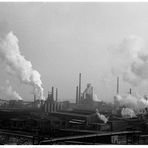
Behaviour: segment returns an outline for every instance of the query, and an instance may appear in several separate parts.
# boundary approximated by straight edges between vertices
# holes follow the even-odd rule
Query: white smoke
[[[122,117],[127,118],[131,118],[136,117],[136,115],[134,111],[135,110],[133,110],[129,108],[123,108],[121,112]]]
[[[123,97],[119,95],[115,96],[114,100],[115,99],[114,101],[116,102],[113,102],[120,106],[125,106],[133,109],[137,109],[138,108],[137,103],[137,98],[129,94],[124,96]]]
[[[144,46],[144,42],[140,37],[136,36],[131,36],[129,37],[124,39],[117,49],[116,47],[115,54],[112,56],[116,55],[116,58],[114,63],[112,67],[112,73],[116,75],[122,75],[123,79],[133,85],[136,85],[143,81],[148,79],[148,51]]]
[[[101,120],[105,123],[109,122],[108,121],[108,118],[105,117],[105,115],[99,113],[98,109],[96,109],[96,113],[100,120]]]
[[[3,86],[0,87],[0,92],[6,96],[7,97],[11,99],[20,100],[22,100],[22,97],[15,91],[13,89],[8,80],[6,82],[6,86],[5,87]]]
[[[122,96],[118,95],[117,94],[114,98],[114,100],[120,102],[122,100]]]
[[[101,101],[95,93],[93,93],[93,101],[100,102],[101,102]]]
[[[138,101],[138,105],[139,109],[141,109],[148,108],[148,101],[145,97],[141,97]]]
[[[125,98],[121,100],[122,104],[126,105],[128,107],[135,109],[139,108],[138,107],[137,101],[138,101],[136,97],[129,94],[128,95],[124,97]]]
[[[129,94],[130,95],[127,95],[123,96],[123,97],[119,95],[115,96],[114,101],[115,101],[114,104],[119,107],[120,105],[121,107],[124,106],[125,108],[129,108],[132,109],[136,114],[140,114],[138,113],[142,111],[140,110],[145,110],[143,109],[148,108],[148,101],[146,97],[143,97],[139,95],[135,96],[133,96]]]
[[[21,55],[20,50],[18,45],[18,41],[17,37],[12,33],[14,32],[9,32],[5,37],[0,39],[0,58],[6,66],[5,69],[9,74],[14,75],[23,83],[29,85],[33,86],[34,90],[34,92],[38,98],[39,99],[44,99],[43,93],[42,82],[40,78],[40,73],[32,68],[32,65],[30,61],[26,60],[24,56]]]

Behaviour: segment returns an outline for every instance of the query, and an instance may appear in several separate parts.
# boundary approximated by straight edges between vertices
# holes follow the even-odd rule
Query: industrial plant
[[[52,87],[47,96],[45,100],[41,100],[37,99],[35,95],[32,102],[20,100],[10,100],[0,99],[0,141],[1,145],[9,144],[24,145],[57,145],[61,144],[65,145],[73,145],[114,144],[148,144],[148,107],[142,106],[136,113],[136,109],[130,107],[130,101],[128,101],[128,104],[122,103],[122,99],[119,95],[119,76],[117,79],[117,90],[116,94],[114,98],[114,103],[107,103],[103,101],[94,101],[93,97],[93,87],[89,82],[87,85],[85,90],[82,90],[81,85],[81,72],[79,75],[79,83],[76,87],[76,91],[75,104],[68,101],[59,101],[58,94],[58,88]],[[130,89],[128,96],[125,100],[129,97],[132,97],[132,90]]]

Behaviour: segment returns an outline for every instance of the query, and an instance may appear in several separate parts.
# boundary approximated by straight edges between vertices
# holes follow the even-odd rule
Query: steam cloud
[[[108,121],[108,118],[105,117],[105,115],[99,113],[98,109],[96,109],[97,116],[98,116],[100,120],[101,120],[105,123],[109,122]]]
[[[122,116],[122,117],[129,118],[130,117],[131,118],[136,117],[135,113],[132,109],[128,108],[123,108],[121,112]]]
[[[134,86],[140,85],[143,81],[144,82],[148,80],[148,51],[145,47],[143,39],[137,36],[130,36],[126,38],[125,38],[118,47],[114,48],[113,52],[112,57],[113,58],[115,59],[113,63],[112,68],[111,70],[113,74],[117,76],[118,75],[122,76],[123,80]],[[122,111],[127,114],[128,112],[130,115],[131,111],[129,109],[133,110],[136,114],[140,113],[140,111],[146,109],[144,108],[148,108],[148,101],[146,97],[143,97],[137,94],[134,96],[129,94],[127,95],[121,96],[119,95],[115,96],[115,104],[118,104],[119,106],[123,106],[126,108]],[[116,55],[116,59],[115,57]]]
[[[5,64],[5,69],[8,73],[17,77],[22,83],[33,86],[34,90],[34,92],[36,95],[38,99],[44,99],[43,93],[42,82],[40,78],[40,73],[32,68],[32,65],[30,61],[26,60],[24,56],[21,55],[18,43],[18,39],[17,38],[13,33],[14,32],[9,32],[5,37],[0,39],[0,57],[1,61]],[[8,88],[11,90],[12,88],[13,87]]]
[[[5,82],[7,83],[5,87],[3,86],[0,87],[0,92],[2,93],[7,97],[11,99],[20,100],[22,100],[22,97],[15,91],[13,89],[8,80]]]
[[[116,60],[112,68],[112,72],[116,75],[122,74],[121,75],[123,76],[123,80],[124,80],[135,86],[141,82],[148,79],[148,51],[144,46],[144,42],[140,37],[136,36],[130,36],[122,41],[122,43],[114,50],[116,55]]]
[[[101,98],[100,100],[97,95],[93,92],[93,101],[100,102],[101,102]]]
[[[114,103],[118,106],[124,106],[124,108],[128,108],[134,111],[136,115],[137,114],[141,113],[141,111],[142,111],[146,108],[148,108],[148,101],[146,97],[143,97],[139,95],[137,96],[136,97],[129,94],[130,95],[124,96],[123,97],[119,95],[115,96],[115,101]],[[124,110],[128,112],[130,110]]]

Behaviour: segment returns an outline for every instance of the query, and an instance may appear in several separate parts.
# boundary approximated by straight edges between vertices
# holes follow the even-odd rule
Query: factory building
[[[62,102],[58,102],[58,91],[56,88],[56,100],[54,100],[54,87],[52,87],[52,89],[51,93],[49,92],[48,91],[48,96],[45,102],[44,103],[44,110],[46,113],[55,112],[61,110],[62,110]]]
[[[56,87],[56,94],[55,98],[57,99],[54,99],[54,87],[52,87],[52,89],[51,93],[49,92],[48,91],[48,96],[45,102],[44,103],[44,112],[47,113],[56,112],[60,111],[65,110],[69,107],[69,101],[65,101],[59,102],[58,99],[58,90]]]

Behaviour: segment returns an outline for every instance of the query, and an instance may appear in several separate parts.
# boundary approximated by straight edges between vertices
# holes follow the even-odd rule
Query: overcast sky
[[[85,89],[86,83],[92,83],[95,91],[99,98],[109,101],[114,99],[112,98],[116,93],[116,76],[110,74],[110,61],[107,55],[112,48],[119,45],[125,37],[132,35],[139,36],[144,39],[147,47],[148,37],[148,3],[0,3],[0,27],[1,33],[11,31],[16,35],[19,41],[19,44],[22,55],[24,55],[26,59],[31,61],[34,69],[38,70],[40,72],[43,83],[45,98],[47,95],[47,91],[51,89],[51,86],[56,86],[59,90],[59,100],[75,100],[76,86],[78,83],[78,75],[80,71],[82,74],[82,90]],[[30,100],[34,98],[31,94],[31,88],[20,84],[17,79],[12,78],[2,71],[0,72],[0,84],[3,85],[5,79],[9,78],[13,86],[25,100]],[[140,87],[133,87],[133,90],[140,92],[142,94],[148,94],[148,83]],[[131,86],[127,82],[122,82],[120,88],[121,93],[126,93]]]

